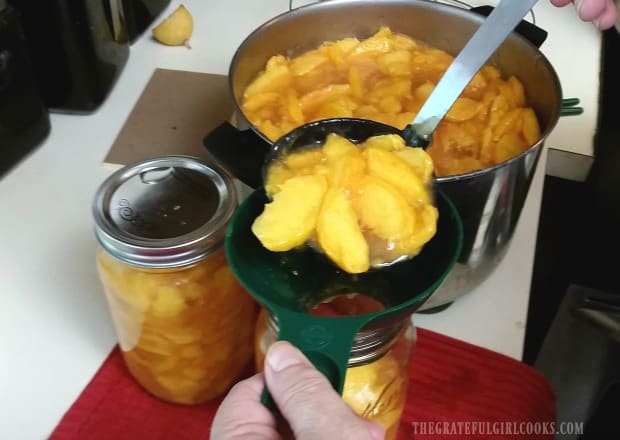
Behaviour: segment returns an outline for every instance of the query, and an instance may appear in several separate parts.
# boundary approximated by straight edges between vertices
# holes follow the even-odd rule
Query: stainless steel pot
[[[561,89],[555,70],[538,49],[518,34],[513,33],[490,60],[505,74],[517,76],[523,83],[529,103],[535,110],[541,126],[542,140],[523,153],[496,166],[467,174],[437,178],[436,182],[455,204],[464,223],[464,247],[459,262],[442,285],[421,309],[428,309],[449,303],[475,288],[492,272],[504,255],[520,215],[541,150],[544,139],[554,127],[559,117],[561,101]],[[325,41],[354,36],[365,38],[371,35],[382,25],[388,26],[395,32],[402,33],[454,54],[458,53],[484,18],[464,9],[437,3],[418,0],[334,0],[316,3],[285,13],[264,24],[247,37],[238,49],[231,63],[229,74],[230,88],[237,107],[238,127],[249,127],[266,140],[265,136],[247,121],[241,113],[241,100],[243,92],[252,79],[263,69],[268,58],[275,54],[295,55],[318,46]]]

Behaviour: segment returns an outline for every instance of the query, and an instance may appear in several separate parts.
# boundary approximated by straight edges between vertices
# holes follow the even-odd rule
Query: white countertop
[[[52,131],[45,143],[0,181],[0,193],[2,244],[0,255],[2,306],[0,310],[0,417],[0,438],[15,440],[45,439],[71,404],[88,383],[116,342],[115,335],[94,265],[95,242],[91,219],[90,204],[96,189],[108,172],[102,166],[102,161],[154,69],[158,67],[226,74],[231,57],[243,38],[261,23],[287,9],[288,0],[222,2],[214,0],[184,0],[185,4],[196,19],[191,51],[181,47],[165,47],[150,40],[147,33],[132,47],[128,64],[110,96],[97,112],[88,116],[51,115]],[[493,276],[477,289],[440,314],[414,317],[417,325],[484,346],[516,358],[521,358],[546,155],[545,150],[508,254]],[[547,146],[577,149],[590,155],[598,95],[598,62],[600,39],[592,27],[579,22],[571,9],[556,11],[544,0],[536,6],[537,23],[550,33],[542,49],[558,70],[567,97],[580,97],[587,116],[563,120],[547,142]],[[173,0],[170,11],[179,4]]]

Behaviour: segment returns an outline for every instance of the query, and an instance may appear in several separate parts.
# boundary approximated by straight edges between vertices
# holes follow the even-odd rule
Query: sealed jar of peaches
[[[385,440],[396,439],[407,395],[409,362],[415,343],[415,329],[411,320],[407,320],[388,327],[359,332],[354,339],[348,363],[342,395],[343,400],[359,415],[382,426],[386,433]],[[277,340],[278,332],[277,320],[267,309],[262,309],[256,323],[255,346],[255,359],[257,371],[263,371],[265,354],[269,346]]]
[[[185,404],[198,404],[223,394],[236,382],[252,371],[254,332],[258,306],[237,282],[227,264],[223,246],[225,228],[237,205],[234,185],[230,178],[204,162],[186,156],[164,156],[129,165],[112,174],[100,187],[95,197],[93,210],[99,247],[96,259],[99,272],[126,365],[136,381],[152,394],[166,401]]]

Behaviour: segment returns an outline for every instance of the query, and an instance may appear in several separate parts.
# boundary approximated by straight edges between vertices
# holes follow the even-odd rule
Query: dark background
[[[620,341],[607,343],[602,361],[575,358],[571,362],[589,366],[584,370],[576,369],[577,373],[565,373],[571,370],[571,365],[566,363],[566,352],[576,356],[589,350],[581,346],[600,347],[605,336],[601,333],[593,333],[575,321],[574,315],[556,313],[569,288],[591,288],[615,298],[614,302],[620,304],[620,185],[620,123],[615,106],[620,100],[620,34],[613,29],[604,33],[601,73],[601,86],[599,124],[595,140],[594,162],[586,182],[575,182],[547,176],[544,185],[523,357],[525,362],[539,369],[555,386],[559,418],[584,405],[590,409],[584,420],[586,432],[578,439],[620,438],[620,422],[618,418],[620,403],[620,382],[618,378],[620,351]],[[558,334],[554,323],[571,322],[561,347],[544,343],[545,334],[552,334],[555,342]],[[599,390],[593,401],[586,399],[580,391],[594,385]],[[619,322],[620,312],[611,310],[609,316]]]
[[[601,107],[599,113],[599,125],[595,141],[595,159],[587,182],[577,182],[546,176],[544,186],[525,342],[524,362],[533,363],[549,326],[569,284],[578,284],[606,291],[620,292],[620,120],[615,105],[620,104],[620,34],[613,29],[604,33],[601,75]]]

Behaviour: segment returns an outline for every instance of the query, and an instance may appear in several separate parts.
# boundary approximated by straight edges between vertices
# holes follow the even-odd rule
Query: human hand
[[[265,373],[256,375],[238,383],[232,388],[218,409],[212,425],[211,440],[280,440],[286,437],[279,430],[279,424],[274,416],[259,400],[265,382],[284,419],[289,423],[287,427],[281,431],[289,431],[293,438],[299,440],[332,439],[380,440],[385,437],[382,427],[358,417],[333,389],[328,381],[307,359],[299,350],[287,342],[275,342],[268,351],[265,360]]]
[[[599,29],[604,30],[612,27],[616,22],[618,12],[614,0],[551,0],[551,3],[556,6],[562,7],[574,2],[574,6],[580,18],[584,21],[593,22]]]

